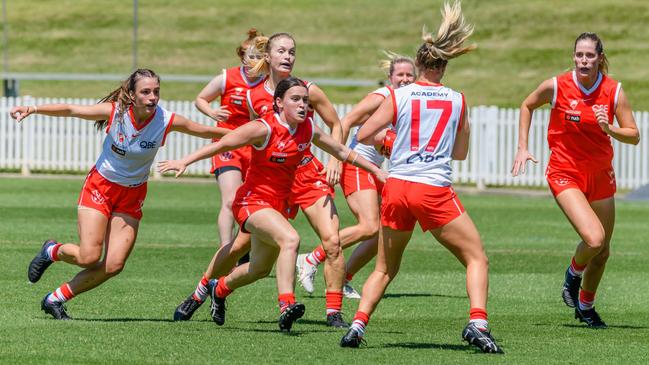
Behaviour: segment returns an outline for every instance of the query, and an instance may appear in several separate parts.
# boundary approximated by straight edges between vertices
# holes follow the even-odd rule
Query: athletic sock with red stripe
[[[359,335],[361,337],[363,337],[365,332],[365,328],[367,325],[369,321],[369,315],[361,311],[357,311],[354,317],[352,324],[351,324],[350,328],[355,330]]]
[[[75,296],[72,291],[68,283],[65,283],[48,295],[46,300],[51,303],[57,302],[61,302],[63,303],[71,299]]]
[[[317,266],[326,259],[326,254],[322,245],[320,245],[310,253],[307,255],[306,260],[308,263],[314,266]]]
[[[195,290],[193,297],[195,300],[202,303],[206,300],[209,293],[208,284],[209,280],[205,273],[204,273]]]
[[[595,297],[595,292],[588,291],[583,289],[581,289],[579,295],[579,309],[582,310],[588,310],[593,308],[594,307]]]
[[[580,265],[575,261],[575,257],[573,255],[571,262],[571,264],[568,270],[571,275],[577,277],[582,277],[582,275],[587,265],[587,264]]]
[[[486,330],[488,327],[488,317],[486,309],[480,308],[470,308],[470,318],[469,322],[475,324],[476,327],[481,330]]]
[[[278,295],[278,301],[280,309],[280,313],[282,313],[291,305],[296,303],[295,297],[294,293],[284,293]]]
[[[343,296],[343,291],[326,291],[326,314],[329,315],[335,313],[340,312],[342,308]]]
[[[58,255],[58,251],[62,245],[63,244],[57,243],[53,245],[48,246],[46,250],[48,257],[51,261],[57,261],[59,260]]]
[[[218,298],[225,298],[233,292],[233,289],[230,289],[226,284],[225,280],[226,276],[219,278],[215,289],[215,293]]]

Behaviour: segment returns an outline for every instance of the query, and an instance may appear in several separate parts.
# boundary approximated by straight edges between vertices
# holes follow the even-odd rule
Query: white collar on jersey
[[[297,125],[295,128],[291,128],[291,126],[283,121],[281,119],[279,115],[280,114],[275,113],[274,115],[276,119],[277,122],[288,130],[291,135],[294,135],[297,130]]]
[[[587,95],[589,95],[596,90],[599,86],[603,78],[602,72],[598,72],[598,76],[596,81],[590,89],[586,89],[578,80],[576,75],[576,71],[573,70],[572,75],[573,80],[576,86],[578,86],[583,93]]]

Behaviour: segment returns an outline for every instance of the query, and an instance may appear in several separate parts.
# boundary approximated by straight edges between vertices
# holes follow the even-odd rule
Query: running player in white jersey
[[[441,84],[448,60],[473,50],[476,46],[463,44],[473,31],[473,27],[465,23],[459,2],[452,5],[445,3],[442,10],[443,19],[437,36],[425,32],[416,59],[419,77],[416,83],[394,90],[358,132],[357,138],[363,143],[372,143],[375,135],[392,123],[396,131],[389,175],[382,194],[380,239],[376,267],[364,285],[360,304],[351,327],[339,344],[343,347],[358,347],[362,341],[366,325],[388,286],[398,272],[403,252],[411,237],[415,225],[418,221],[424,231],[430,231],[434,237],[455,255],[466,268],[466,287],[470,303],[470,319],[462,334],[463,338],[484,352],[495,353],[503,352],[491,336],[487,323],[488,262],[477,230],[451,187],[451,159],[464,160],[468,154],[469,124],[463,95]]]
[[[343,293],[346,298],[360,299],[360,295],[349,283],[357,272],[376,256],[379,225],[379,199],[383,185],[376,177],[363,170],[346,163],[343,166],[340,182],[344,195],[353,214],[358,220],[357,224],[341,229],[339,233],[341,245],[343,249],[363,241],[353,252],[346,264],[345,271],[345,284],[343,288]],[[399,88],[415,81],[415,68],[414,61],[410,58],[387,52],[388,60],[382,61],[381,66],[386,70],[390,86],[382,87],[370,93],[347,114],[341,120],[343,132],[343,140],[346,140],[351,128],[354,128],[352,140],[349,147],[377,166],[383,165],[384,158],[375,147],[359,143],[356,137],[358,126],[365,122],[378,108],[383,101],[390,96],[389,88]],[[297,262],[299,279],[302,286],[309,292],[313,292],[313,283],[319,262],[318,258],[324,257],[324,247],[320,245],[310,253],[299,255]]]
[[[106,133],[101,154],[85,180],[78,202],[78,222],[79,244],[63,243],[48,239],[28,267],[29,282],[36,283],[52,262],[61,261],[84,268],[71,280],[45,296],[41,303],[42,310],[60,320],[70,319],[63,304],[75,296],[92,289],[121,272],[134,245],[142,213],[141,209],[146,196],[148,176],[155,156],[159,148],[164,145],[168,132],[175,131],[205,138],[219,138],[230,130],[195,123],[158,105],[160,88],[159,77],[151,70],[139,68],[122,85],[95,105],[51,104],[36,106],[17,106],[10,111],[11,116],[19,122],[31,114],[41,114],[57,117],[74,117],[94,121],[98,130]],[[101,258],[105,248],[105,256]]]

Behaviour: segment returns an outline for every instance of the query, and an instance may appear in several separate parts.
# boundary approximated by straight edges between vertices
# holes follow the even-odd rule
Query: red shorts
[[[110,181],[106,179],[93,167],[87,176],[81,191],[78,201],[78,207],[84,207],[91,208],[99,211],[107,217],[110,218],[113,213],[123,213],[139,220],[142,218],[142,208],[147,192],[147,183],[133,187],[126,187]]]
[[[218,174],[233,169],[238,169],[242,175],[242,179],[244,179],[250,163],[251,157],[251,146],[245,146],[235,150],[226,152],[213,156],[212,157],[212,168],[210,172],[215,173],[218,178]]]
[[[582,172],[570,169],[557,169],[548,165],[546,172],[546,178],[552,193],[555,197],[565,190],[573,188],[582,191],[589,202],[605,199],[613,197],[616,191],[616,183],[614,169],[610,167],[597,171],[591,172]]]
[[[388,178],[382,193],[381,216],[381,224],[395,230],[404,231],[413,231],[417,221],[425,232],[445,225],[464,213],[465,209],[451,186],[440,187],[393,178]]]
[[[342,174],[340,179],[340,183],[345,197],[346,197],[358,191],[365,190],[374,190],[381,194],[384,185],[374,174],[370,173],[365,170],[347,163],[344,163],[342,169]]]
[[[287,204],[285,199],[278,199],[275,197],[259,194],[249,191],[245,191],[239,188],[232,204],[232,210],[234,218],[239,225],[243,233],[251,233],[245,229],[245,224],[248,218],[257,211],[268,208],[276,210],[288,219],[288,213]]]
[[[299,209],[303,210],[311,206],[321,198],[325,196],[329,196],[334,197],[335,193],[334,189],[327,183],[325,174],[320,174],[322,167],[318,168],[318,164],[312,163],[316,161],[322,166],[315,158],[308,166],[298,169],[291,190],[291,196],[289,199],[289,218],[295,218]]]

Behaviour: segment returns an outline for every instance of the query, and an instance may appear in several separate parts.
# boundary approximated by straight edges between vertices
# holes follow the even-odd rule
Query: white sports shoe
[[[314,287],[313,283],[317,272],[317,267],[307,262],[306,258],[309,254],[300,254],[297,258],[296,263],[298,278],[298,280],[307,293],[312,294],[314,291]]]
[[[361,299],[361,295],[351,286],[349,282],[346,281],[343,287],[343,293],[345,298],[352,299]]]

